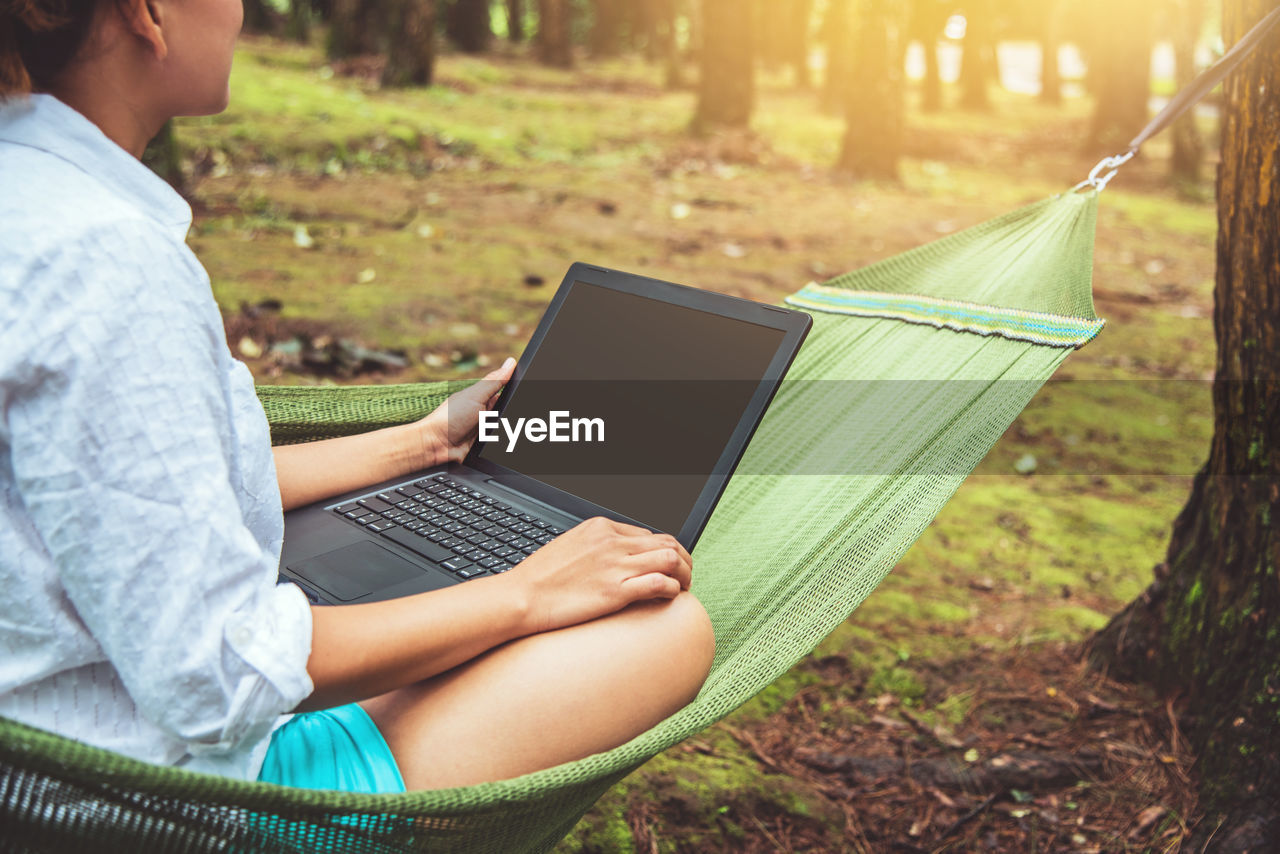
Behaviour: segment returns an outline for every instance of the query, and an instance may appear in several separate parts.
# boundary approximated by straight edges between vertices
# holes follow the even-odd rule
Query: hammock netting
[[[156,767],[8,721],[0,722],[0,830],[7,850],[44,851],[89,847],[96,850],[257,852],[546,851],[556,845],[607,788],[661,751],[723,718],[792,667],[852,613],[885,576],[1068,354],[1099,331],[1090,293],[1097,194],[1090,192],[1056,196],[820,285],[810,284],[786,300],[814,315],[814,327],[694,551],[694,591],[712,617],[718,643],[714,667],[694,703],[615,750],[515,779],[458,789],[373,796],[293,789]],[[422,417],[460,385],[440,383],[376,387],[259,389],[277,442],[291,442],[363,431]],[[468,727],[468,737],[502,737],[498,728]]]

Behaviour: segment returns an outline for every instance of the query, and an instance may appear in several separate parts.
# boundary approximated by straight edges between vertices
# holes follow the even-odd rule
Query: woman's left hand
[[[493,408],[502,388],[511,378],[516,364],[514,359],[508,357],[502,365],[469,387],[453,394],[432,413],[416,424],[423,432],[429,466],[450,462],[461,462],[478,436],[479,412]]]

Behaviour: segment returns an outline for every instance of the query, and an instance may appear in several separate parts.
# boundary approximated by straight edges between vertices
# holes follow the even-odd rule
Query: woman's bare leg
[[[710,621],[696,597],[684,592],[673,600],[642,602],[595,621],[510,642],[438,677],[362,702],[390,745],[409,790],[450,787],[509,778],[613,748],[647,729],[691,701],[705,680],[715,648]]]

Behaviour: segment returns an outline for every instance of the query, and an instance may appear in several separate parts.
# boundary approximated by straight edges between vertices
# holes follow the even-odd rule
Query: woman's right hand
[[[619,610],[633,602],[660,598],[671,599],[690,586],[692,565],[690,555],[673,536],[595,516],[565,532],[521,562],[502,578],[523,587],[531,632],[548,631],[591,620]]]

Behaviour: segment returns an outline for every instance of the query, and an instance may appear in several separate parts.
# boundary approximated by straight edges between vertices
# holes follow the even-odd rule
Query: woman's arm
[[[302,444],[275,447],[273,451],[283,508],[288,510],[450,461],[461,461],[475,437],[479,410],[492,404],[501,388],[510,378],[515,362],[509,358],[502,366],[477,383],[450,397],[430,415],[414,423],[356,435]]]
[[[361,605],[313,607],[313,640],[307,671],[316,689],[298,710],[320,709],[375,696],[439,674],[512,639],[581,623],[619,610],[635,601],[675,597],[690,586],[691,558],[674,537],[596,517],[571,529],[529,557],[507,573],[409,597]]]

